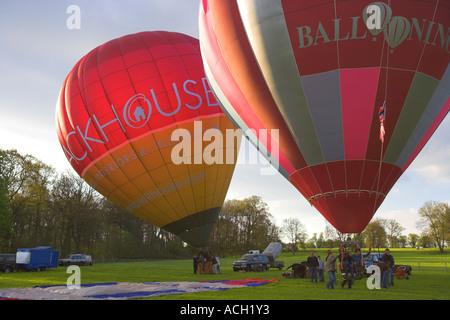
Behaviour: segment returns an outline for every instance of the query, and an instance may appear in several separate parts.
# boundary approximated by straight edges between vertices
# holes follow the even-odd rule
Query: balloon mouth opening
[[[214,207],[188,216],[177,221],[168,224],[162,227],[163,229],[176,235],[185,242],[195,247],[207,247],[209,236],[215,223],[218,219],[221,207]]]
[[[364,190],[339,190],[341,191],[330,192],[319,194],[309,198],[309,202],[341,233],[361,233],[366,227],[385,198],[385,194],[376,191]]]
[[[385,194],[377,191],[369,190],[365,190],[352,189],[348,190],[339,190],[327,192],[319,194],[313,196],[308,199],[309,202],[312,203],[320,198],[325,197],[335,197],[344,195],[344,196],[348,197],[348,196],[352,197],[356,195],[361,196],[368,196],[368,198],[374,197],[379,198],[377,197],[382,197],[383,199],[387,196]]]

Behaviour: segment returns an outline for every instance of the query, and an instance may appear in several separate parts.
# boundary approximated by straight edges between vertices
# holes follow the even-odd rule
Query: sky
[[[198,0],[98,0],[72,1],[58,0],[0,0],[0,149],[16,149],[23,154],[30,154],[60,171],[68,170],[74,172],[62,151],[56,135],[55,118],[56,101],[63,81],[77,61],[95,47],[115,38],[135,32],[161,30],[179,32],[198,38]],[[447,117],[412,164],[397,182],[373,218],[395,219],[405,228],[404,235],[421,232],[416,225],[419,218],[416,211],[428,200],[450,203],[450,117]],[[242,199],[255,195],[260,196],[267,204],[276,224],[280,226],[285,218],[298,218],[305,227],[309,236],[323,232],[326,226],[325,220],[281,174],[262,175],[261,170],[270,166],[262,157],[258,157],[256,162],[245,164],[242,151],[226,199]],[[80,9],[80,23],[78,29],[69,29],[66,22],[74,12],[67,10],[70,5],[77,5]],[[253,147],[244,144],[241,148],[257,157],[257,152]]]

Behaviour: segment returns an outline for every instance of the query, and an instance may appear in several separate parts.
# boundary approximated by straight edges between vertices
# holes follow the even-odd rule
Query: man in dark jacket
[[[394,286],[394,266],[395,264],[393,256],[390,254],[390,250],[386,248],[385,253],[381,258],[380,256],[380,261],[381,261],[387,265],[388,267],[385,274],[383,279],[385,280],[387,285],[389,284],[389,277],[390,279],[390,285]]]
[[[314,256],[314,251],[312,251],[311,250],[310,255],[307,259],[307,265],[309,269],[311,282],[314,282],[313,279],[314,278],[316,284],[317,282],[318,284],[317,277],[317,269],[319,265],[317,257]]]

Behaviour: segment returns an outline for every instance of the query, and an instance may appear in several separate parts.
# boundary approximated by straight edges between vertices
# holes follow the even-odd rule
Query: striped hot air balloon
[[[279,170],[330,223],[343,233],[359,233],[365,228],[390,190],[420,151],[449,111],[450,81],[449,55],[450,49],[450,7],[446,1],[397,0],[376,2],[360,0],[202,0],[199,9],[200,43],[206,74],[213,90],[227,113],[239,127],[248,132],[249,128],[279,129],[279,155],[269,157]],[[255,134],[247,137],[266,154],[270,148]],[[385,117],[380,128],[379,108],[384,104]],[[382,136],[385,141],[380,141],[380,130],[384,130]]]

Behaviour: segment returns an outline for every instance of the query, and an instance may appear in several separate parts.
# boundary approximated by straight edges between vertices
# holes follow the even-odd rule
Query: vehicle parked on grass
[[[16,259],[16,266],[17,270],[25,270],[44,271],[48,268],[57,268],[58,265],[59,251],[51,249],[52,247],[41,246],[35,248],[19,249],[17,250]]]
[[[58,263],[61,266],[66,266],[73,265],[84,266],[86,265],[91,266],[93,265],[92,258],[91,256],[83,254],[71,254],[65,259],[60,259]]]
[[[5,273],[9,273],[16,269],[16,254],[0,254],[0,271]]]
[[[270,264],[268,256],[264,254],[245,254],[237,261],[233,262],[232,266],[234,271],[245,270],[246,272],[253,271],[265,271],[269,269]]]
[[[380,258],[384,255],[380,253],[370,253],[370,254],[364,257],[365,268],[367,269],[369,266],[374,264],[374,262],[380,261]],[[404,270],[406,274],[411,275],[412,271],[412,267],[409,265],[397,265],[396,263],[395,268],[400,268]]]
[[[368,255],[364,256],[364,262],[366,270],[369,266],[370,266],[374,264],[374,262],[378,262],[382,254],[376,253],[369,253]]]
[[[284,266],[284,261],[278,261],[276,260],[280,255],[282,251],[282,244],[278,242],[273,242],[268,245],[261,255],[259,250],[249,250],[240,260],[233,262],[233,270],[236,271],[242,270],[249,271],[265,271],[269,268],[277,268],[280,270],[282,270]]]
[[[279,242],[274,242],[269,244],[263,252],[263,254],[267,255],[269,259],[270,264],[269,267],[272,268],[277,268],[280,270],[282,270],[284,266],[284,261],[280,261],[276,260],[280,255],[282,252],[282,244]]]

